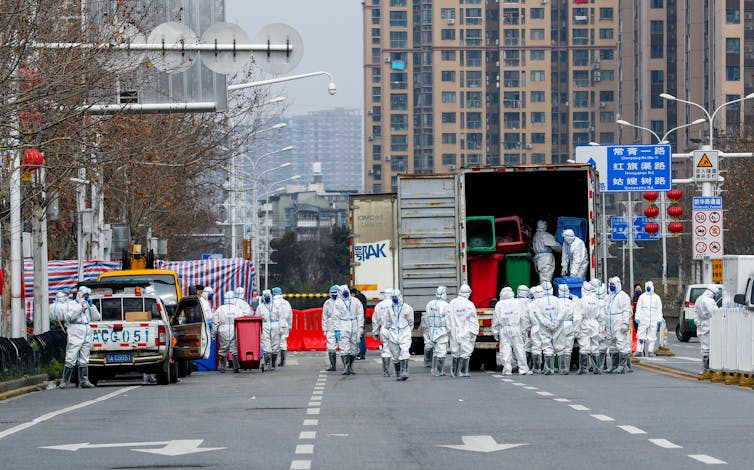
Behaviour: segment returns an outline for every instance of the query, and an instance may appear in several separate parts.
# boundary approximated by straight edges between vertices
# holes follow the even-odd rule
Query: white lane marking
[[[590,411],[590,408],[587,407],[583,405],[577,404],[573,404],[568,406],[572,408],[573,409],[579,411]]]
[[[303,423],[304,426],[317,426],[318,424],[318,419],[305,419]]]
[[[502,378],[503,376],[499,374],[493,374],[492,377],[497,378]]]
[[[319,415],[320,413],[320,408],[307,408],[307,415]]]
[[[706,454],[689,454],[688,456],[691,458],[706,464],[727,464],[727,462],[717,459]]]
[[[323,393],[323,391],[321,390],[315,390],[311,393],[313,393],[313,395],[322,395]]]
[[[107,400],[129,391],[140,387],[140,385],[135,386],[125,387],[112,392],[94,399],[83,402],[64,408],[46,413],[28,422],[17,425],[4,431],[0,432],[0,439],[8,436],[60,415],[95,404],[99,402]]]
[[[514,382],[513,384],[512,382],[512,385],[517,386],[525,386],[525,384],[523,383],[518,382]]]
[[[514,382],[514,380],[510,379],[503,378],[502,380],[501,378],[502,381],[507,383]]]
[[[311,468],[311,460],[293,460],[291,463],[290,470],[310,470]]]
[[[524,389],[529,390],[538,390],[538,387],[531,386],[527,386],[525,387],[524,388]]]
[[[318,385],[314,387],[314,390],[324,390],[324,385],[320,386],[321,385]]]
[[[592,414],[590,416],[600,421],[607,422],[611,421],[615,421],[614,419],[606,415],[602,414]]]
[[[299,435],[299,439],[315,439],[316,437],[316,431],[301,431]]]
[[[682,446],[672,443],[672,442],[665,439],[648,439],[650,442],[658,446],[663,448],[670,449],[682,448]]]
[[[332,433],[327,435],[329,436],[327,437],[347,437],[350,435],[347,433]]]
[[[630,425],[618,425],[619,428],[629,433],[630,434],[646,434],[646,432],[637,427]]]
[[[298,454],[313,454],[314,446],[313,444],[298,444],[296,447],[295,453]]]
[[[311,401],[313,402],[309,402],[307,406],[311,407],[315,407],[323,405],[322,404],[321,402]]]
[[[564,402],[562,403],[570,402],[570,400],[565,398],[554,398],[553,400],[557,402]]]
[[[672,357],[675,359],[679,359],[694,362],[701,362],[701,358],[688,357],[684,356],[676,356]]]
[[[553,396],[553,394],[549,392],[545,391],[538,391],[537,394],[541,396]]]
[[[314,395],[310,397],[310,401],[321,401],[323,398],[323,396],[321,395]]]

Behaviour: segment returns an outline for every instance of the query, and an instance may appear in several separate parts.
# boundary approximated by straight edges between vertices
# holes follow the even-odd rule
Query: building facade
[[[650,133],[616,124],[618,118],[651,129],[659,135],[704,116],[699,109],[659,97],[660,92],[698,103],[711,112],[718,106],[751,93],[754,68],[754,0],[364,0],[365,188],[367,192],[395,192],[398,173],[429,173],[453,171],[460,166],[560,163],[572,158],[575,146],[596,142],[603,144],[656,143]],[[752,112],[752,100],[725,108],[715,117],[715,133],[736,132]],[[673,147],[685,152],[706,136],[708,125],[697,125],[669,135]]]

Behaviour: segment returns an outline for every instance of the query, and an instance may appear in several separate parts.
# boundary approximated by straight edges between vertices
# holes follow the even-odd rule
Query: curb
[[[48,374],[39,374],[37,375],[31,376],[0,383],[0,401],[34,391],[46,389],[48,382]]]

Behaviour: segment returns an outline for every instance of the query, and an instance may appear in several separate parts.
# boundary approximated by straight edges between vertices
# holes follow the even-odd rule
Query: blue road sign
[[[201,258],[203,260],[218,259],[222,259],[224,256],[224,254],[219,252],[213,252],[211,253],[202,253]]]
[[[667,191],[671,190],[672,176],[671,169],[672,151],[670,145],[622,145],[620,146],[607,146],[607,166],[605,182],[607,191],[615,192],[622,191],[638,192],[645,191]]]
[[[611,237],[612,241],[628,241],[627,222],[625,218],[621,216],[613,216],[611,219]],[[659,233],[655,233],[653,237],[642,229],[649,221],[648,217],[635,217],[633,220],[634,231],[633,232],[633,239],[636,241],[645,241],[660,240]]]

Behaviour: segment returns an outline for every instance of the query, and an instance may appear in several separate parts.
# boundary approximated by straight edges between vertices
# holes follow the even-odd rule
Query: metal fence
[[[60,330],[52,330],[39,335],[32,336],[28,340],[23,338],[8,338],[0,337],[0,380],[10,379],[26,375],[32,375],[42,373],[47,366],[55,359],[60,363],[64,363],[66,344],[66,334]]]

